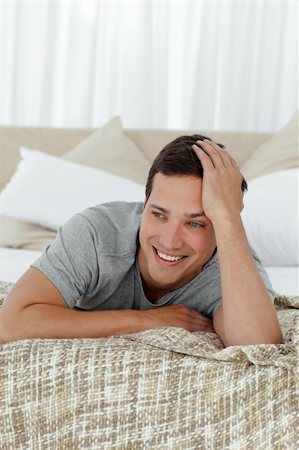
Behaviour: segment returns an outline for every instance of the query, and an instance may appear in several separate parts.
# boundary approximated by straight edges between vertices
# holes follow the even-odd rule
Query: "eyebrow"
[[[205,216],[204,211],[199,211],[201,212],[189,213],[191,214],[186,213],[185,216],[189,217],[187,218],[205,217],[206,219],[206,214]],[[170,211],[162,207],[155,204],[150,204],[150,207],[157,209],[166,214],[169,214],[170,212]]]

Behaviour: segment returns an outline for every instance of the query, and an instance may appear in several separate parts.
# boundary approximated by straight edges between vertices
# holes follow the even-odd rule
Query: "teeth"
[[[172,262],[181,260],[183,258],[182,256],[178,256],[178,257],[166,255],[162,253],[157,250],[157,253],[160,258],[165,260],[168,261],[172,261]]]

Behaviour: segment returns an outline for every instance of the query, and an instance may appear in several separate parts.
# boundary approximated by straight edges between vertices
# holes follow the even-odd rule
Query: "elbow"
[[[224,347],[235,346],[258,345],[278,345],[283,343],[283,337],[280,329],[271,333],[263,334],[252,334],[249,336],[236,336],[228,337],[223,341]]]
[[[0,344],[5,344],[11,341],[12,340],[7,332],[7,329],[4,323],[4,321],[0,310]]]
[[[256,336],[255,339],[256,342],[251,342],[253,343],[249,345],[253,345],[264,344],[278,345],[283,343],[283,338],[281,330],[279,325],[276,325],[278,326],[269,331]]]
[[[280,327],[275,334],[274,332],[270,337],[269,342],[265,342],[265,343],[274,344],[278,345],[283,343],[283,338],[282,333]]]
[[[277,318],[267,323],[268,324],[262,323],[257,324],[247,323],[242,327],[235,324],[231,325],[231,323],[226,324],[223,317],[223,310],[219,309],[214,317],[214,326],[215,330],[225,347],[234,346],[256,345],[269,344],[279,345],[283,343],[283,338],[280,326]]]
[[[4,314],[4,311],[0,310],[0,344],[6,344],[17,340],[24,339],[26,338],[21,336],[19,322],[18,317],[6,317],[6,314]]]
[[[3,323],[0,319],[0,345],[6,344],[16,340],[16,337],[13,336],[12,333],[10,333],[6,326],[5,327]]]
[[[4,308],[0,309],[0,344],[4,344],[7,343],[7,336],[4,317],[3,316],[3,309]]]

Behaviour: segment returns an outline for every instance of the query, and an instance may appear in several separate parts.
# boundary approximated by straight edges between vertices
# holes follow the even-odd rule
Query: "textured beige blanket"
[[[0,346],[0,450],[49,449],[195,449],[275,450],[299,448],[298,425],[298,391],[299,299],[277,295],[275,301],[285,340],[283,345],[262,345],[224,348],[214,333],[191,333],[179,328],[163,328],[120,337],[93,339],[51,340],[24,340]],[[5,298],[9,286],[2,284],[0,298]]]

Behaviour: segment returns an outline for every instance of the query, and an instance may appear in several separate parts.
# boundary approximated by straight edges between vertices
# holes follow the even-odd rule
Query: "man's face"
[[[202,178],[190,176],[168,176],[158,173],[154,177],[152,191],[144,208],[139,235],[140,247],[138,254],[138,263],[146,295],[153,300],[157,300],[166,293],[184,285],[201,272],[203,266],[213,254],[216,246],[216,242],[212,224],[204,214],[202,203]]]

